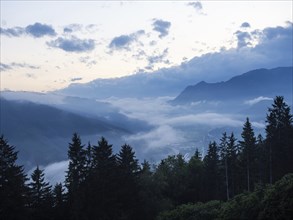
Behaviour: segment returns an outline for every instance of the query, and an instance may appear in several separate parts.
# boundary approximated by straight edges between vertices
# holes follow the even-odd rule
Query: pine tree
[[[29,183],[30,191],[31,202],[31,206],[34,211],[33,212],[33,219],[50,219],[50,214],[52,210],[53,202],[51,187],[48,182],[45,182],[44,171],[42,170],[37,166],[37,167],[33,172],[31,175],[31,182]]]
[[[237,181],[240,179],[239,176],[240,175],[239,171],[238,154],[239,150],[238,149],[237,140],[234,136],[233,131],[229,137],[228,136],[227,149],[227,165],[228,169],[229,181],[231,183],[229,186],[230,197],[232,197],[236,194],[237,190],[241,184],[241,181]]]
[[[66,215],[67,209],[66,211],[65,200],[66,200],[65,197],[64,191],[65,191],[62,185],[62,183],[57,183],[54,187],[52,192],[53,196],[53,205],[54,219],[57,220],[61,220],[66,219],[69,217]]]
[[[17,165],[16,162],[18,156],[18,152],[16,152],[14,147],[9,145],[2,135],[0,138],[0,212],[1,220],[9,220],[26,219],[26,211],[25,209],[27,197],[27,188],[25,182],[27,179],[22,166]]]
[[[281,178],[285,174],[289,172],[293,172],[293,164],[291,156],[293,155],[293,133],[292,116],[290,113],[290,107],[284,102],[284,98],[282,96],[278,96],[274,99],[274,103],[272,104],[272,108],[269,107],[266,122],[267,122],[266,129],[266,144],[268,152],[269,158],[269,182],[272,183]]]
[[[219,161],[218,148],[216,142],[213,142],[209,144],[209,145],[207,154],[204,159],[205,177],[204,183],[205,187],[205,192],[204,190],[205,197],[205,201],[213,200],[214,199],[218,199],[220,196],[220,184]]]
[[[220,157],[222,164],[224,167],[225,172],[225,176],[226,194],[226,199],[229,200],[230,198],[229,187],[229,183],[228,166],[228,154],[227,150],[228,140],[227,140],[228,138],[226,133],[225,131],[222,135],[222,138],[220,140],[220,148],[219,146],[220,152]]]
[[[100,137],[102,138],[98,141],[98,145],[92,147],[92,171],[88,179],[88,185],[85,194],[87,199],[86,204],[88,210],[88,219],[117,219],[118,201],[116,193],[119,187],[119,183],[117,181],[117,169],[116,158],[113,154],[112,147],[104,137]]]
[[[241,148],[243,156],[243,158],[242,159],[246,168],[247,186],[247,191],[250,192],[252,184],[254,180],[254,179],[251,178],[254,177],[255,160],[256,148],[256,139],[250,121],[249,123],[249,118],[247,118],[245,124],[244,122],[243,130],[241,134],[243,141],[239,141]]]
[[[187,202],[191,202],[195,203],[196,202],[203,201],[204,196],[202,190],[204,187],[203,181],[204,175],[203,177],[204,170],[202,158],[200,153],[197,148],[194,154],[190,159],[188,162],[187,168],[187,172],[188,180],[187,179],[188,184],[187,195],[190,195]]]
[[[118,172],[117,175],[118,181],[120,184],[118,192],[120,211],[120,218],[130,219],[139,219],[139,205],[138,203],[139,199],[138,195],[139,191],[138,178],[138,172],[139,170],[138,161],[135,157],[135,153],[129,145],[124,144],[121,149],[117,157]]]
[[[68,155],[69,163],[68,169],[65,181],[65,184],[68,190],[68,194],[69,210],[70,210],[72,219],[80,219],[83,214],[81,210],[83,202],[83,194],[81,188],[82,183],[85,181],[86,172],[86,156],[85,152],[84,147],[81,142],[81,140],[78,134],[74,132],[72,139],[72,143],[69,143]]]

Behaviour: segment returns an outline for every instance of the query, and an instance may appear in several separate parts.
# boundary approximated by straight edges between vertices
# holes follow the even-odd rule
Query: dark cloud
[[[191,2],[187,4],[187,5],[191,6],[197,10],[197,11],[201,11],[202,10],[202,6],[201,2],[197,1],[195,2]]]
[[[47,43],[48,46],[61,49],[67,52],[87,52],[92,51],[95,47],[95,41],[92,39],[80,39],[76,37],[71,37],[70,39],[62,38],[64,37],[60,37],[55,40],[48,42]]]
[[[36,38],[39,38],[45,36],[56,36],[56,33],[52,26],[46,24],[42,24],[37,22],[38,23],[36,23],[32,25],[28,25],[27,27],[23,28],[24,27],[20,27],[6,28],[8,29],[1,28],[1,34],[10,37],[20,37],[20,36],[25,34],[30,35]]]
[[[140,30],[136,32],[129,35],[123,35],[113,38],[109,45],[109,48],[112,49],[116,49],[118,50],[123,49],[130,50],[130,46],[132,43],[137,41],[139,36],[146,34],[144,30]]]
[[[38,69],[41,67],[37,66],[36,66],[24,63],[17,63],[13,62],[9,64],[0,63],[0,67],[1,71],[6,71],[11,70],[15,68],[23,68],[34,69]]]
[[[169,29],[171,25],[171,22],[167,21],[164,21],[160,19],[154,19],[153,26],[153,30],[158,32],[160,33],[159,37],[162,38],[168,35],[169,33]]]
[[[250,28],[251,27],[249,23],[247,22],[243,22],[240,27],[243,28]]]
[[[38,23],[36,23],[32,25],[28,25],[25,29],[26,33],[32,35],[34,37],[39,38],[47,35],[48,36],[55,36],[56,34],[55,30],[49,25]]]

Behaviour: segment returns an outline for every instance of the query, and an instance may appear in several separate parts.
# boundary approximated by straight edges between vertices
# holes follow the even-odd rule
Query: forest
[[[243,123],[241,139],[237,140],[233,133],[223,133],[219,142],[211,141],[204,156],[196,148],[191,158],[187,160],[182,154],[171,155],[155,164],[151,164],[147,161],[139,162],[132,147],[125,143],[117,154],[113,153],[112,145],[103,137],[98,140],[96,145],[84,144],[78,134],[74,133],[68,146],[68,156],[69,164],[64,183],[59,183],[53,186],[46,182],[44,170],[37,167],[29,177],[25,172],[23,166],[17,164],[18,152],[2,135],[0,139],[0,220],[32,219],[57,220],[61,219],[84,220],[98,219],[103,220],[168,220],[225,219],[293,219],[293,117],[288,106],[282,96],[276,96],[272,105],[268,109],[266,115],[265,136],[255,134],[249,118]]]

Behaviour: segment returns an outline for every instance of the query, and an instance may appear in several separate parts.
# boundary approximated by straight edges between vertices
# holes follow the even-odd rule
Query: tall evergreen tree
[[[253,185],[255,174],[255,164],[256,144],[256,139],[250,121],[249,123],[249,118],[247,118],[245,124],[244,122],[243,130],[241,134],[243,141],[239,141],[241,147],[243,158],[242,157],[243,164],[246,168],[247,191],[250,192],[251,189]]]
[[[272,183],[281,178],[285,174],[289,172],[293,172],[293,163],[292,159],[293,151],[293,133],[292,116],[290,113],[290,107],[284,102],[284,98],[281,96],[277,96],[274,100],[272,107],[268,109],[268,112],[266,120],[267,123],[266,128],[266,144],[269,154],[269,182]]]
[[[81,140],[78,134],[74,133],[72,138],[72,142],[69,145],[68,154],[69,164],[67,173],[65,181],[65,184],[68,190],[68,195],[69,209],[71,213],[71,218],[75,220],[76,219],[80,219],[82,214],[81,210],[83,201],[82,203],[83,194],[81,191],[81,184],[85,181],[86,171],[85,162],[86,164],[86,157],[84,147],[81,142]]]
[[[140,217],[139,212],[140,212],[139,207],[138,201],[139,203],[139,197],[138,172],[139,170],[138,161],[135,157],[135,153],[130,145],[124,144],[121,149],[117,157],[118,172],[117,175],[118,181],[120,184],[118,191],[119,202],[120,210],[120,214],[119,218],[124,219],[137,219]]]
[[[219,165],[219,161],[218,148],[216,142],[211,142],[209,145],[208,149],[207,154],[204,159],[205,177],[204,183],[205,187],[205,201],[213,200],[214,199],[218,199],[220,196],[220,180]]]
[[[227,150],[228,140],[227,140],[228,138],[226,133],[225,131],[222,135],[222,139],[221,137],[219,146],[220,154],[220,158],[222,163],[221,163],[224,168],[225,173],[225,177],[226,195],[226,199],[229,200],[230,198],[229,187],[229,183],[228,166],[228,154]]]
[[[238,188],[240,187],[241,183],[241,181],[239,181],[239,166],[238,155],[239,151],[237,143],[237,139],[234,137],[234,133],[232,132],[230,136],[228,137],[227,148],[227,161],[228,171],[229,181],[231,184],[229,185],[230,189],[229,188],[230,197],[232,197],[239,191]]]
[[[92,171],[88,179],[88,187],[86,190],[86,199],[87,197],[86,205],[88,209],[88,219],[117,219],[118,201],[116,193],[118,189],[120,183],[117,182],[117,170],[116,157],[113,153],[112,147],[104,137],[99,140],[97,146],[93,146],[92,151],[93,155],[92,162]]]
[[[18,152],[16,152],[14,147],[10,145],[4,138],[3,136],[0,136],[0,216],[2,220],[11,220],[26,219],[25,207],[27,199],[27,188],[25,182],[27,179],[22,166],[17,165],[16,162],[18,156]]]
[[[53,205],[54,219],[56,220],[60,220],[67,219],[68,217],[66,214],[65,198],[64,189],[62,185],[62,183],[57,183],[54,187],[52,192],[53,196]]]
[[[204,195],[202,190],[205,186],[203,181],[204,175],[204,168],[202,158],[200,153],[197,148],[194,154],[190,159],[188,162],[187,167],[187,174],[188,178],[187,180],[188,184],[187,195],[191,196],[187,197],[187,202],[191,202],[195,203],[196,202],[203,201],[204,199]]]
[[[49,219],[53,216],[51,216],[53,201],[51,189],[52,188],[49,184],[49,183],[45,181],[44,173],[37,165],[37,167],[33,172],[31,175],[31,182],[29,183],[31,199],[31,206],[33,210],[33,219]]]

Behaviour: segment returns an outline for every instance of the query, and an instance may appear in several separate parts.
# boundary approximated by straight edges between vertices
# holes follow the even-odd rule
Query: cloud
[[[146,151],[154,149],[163,148],[165,148],[169,146],[173,146],[174,147],[182,142],[186,142],[186,140],[181,132],[167,125],[162,125],[148,132],[144,132],[133,135],[126,137],[126,141],[132,142],[134,141],[143,142],[147,143],[147,148],[143,149]]]
[[[162,20],[160,19],[153,19],[153,21],[154,21],[152,25],[153,25],[153,30],[158,32],[160,33],[159,37],[162,38],[168,35],[169,33],[169,29],[171,25],[171,22]]]
[[[186,86],[195,84],[203,80],[207,82],[217,82],[227,80],[234,76],[256,69],[263,68],[271,69],[276,67],[293,66],[292,41],[292,22],[282,27],[269,27],[262,30],[254,30],[249,33],[252,39],[251,46],[246,42],[247,46],[236,48],[224,49],[217,52],[213,52],[202,55],[181,63],[180,65],[161,69],[154,71],[150,74],[143,71],[130,76],[113,79],[104,80],[98,79],[90,83],[99,87],[99,92],[94,92],[88,88],[89,84],[69,86],[64,92],[70,94],[81,95],[81,91],[86,95],[90,95],[97,98],[103,98],[111,96],[122,97],[133,97],[174,96],[179,94]]]
[[[108,47],[111,49],[121,50],[122,49],[130,50],[130,46],[132,43],[137,41],[138,37],[145,34],[145,32],[144,30],[140,30],[136,32],[129,35],[123,35],[116,37],[113,38],[110,43]]]
[[[61,37],[58,38],[47,43],[48,46],[61,49],[67,52],[78,52],[76,53],[87,52],[92,51],[95,47],[95,41],[92,39],[80,39],[74,36],[69,39]]]
[[[34,69],[38,69],[41,67],[33,65],[32,65],[25,63],[19,63],[13,62],[9,64],[0,63],[0,67],[1,71],[4,71],[2,72],[10,70],[17,68],[21,68]]]
[[[86,65],[86,66],[90,67],[97,64],[96,60],[91,59],[89,56],[84,56],[86,57],[80,57],[79,60],[81,63],[85,63]]]
[[[26,33],[31,35],[36,38],[39,38],[47,35],[48,36],[55,36],[56,34],[55,30],[49,25],[43,24],[36,22],[38,23],[36,23],[32,25],[28,25],[25,29]]]
[[[2,72],[7,71],[12,69],[13,68],[9,65],[2,63],[0,63],[0,71]]]
[[[70,80],[71,82],[83,80],[82,79],[81,77],[77,77],[75,78],[71,78]]]
[[[191,2],[187,4],[187,5],[191,6],[197,10],[197,11],[201,11],[203,7],[202,6],[201,2],[197,1],[195,2]]]
[[[19,37],[25,34],[32,36],[36,38],[40,38],[46,36],[56,36],[56,33],[52,26],[46,24],[42,24],[37,22],[35,24],[29,25],[24,28],[23,27],[19,27],[7,28],[8,29],[1,28],[0,31],[1,34],[9,37]]]
[[[70,33],[74,32],[79,31],[81,30],[83,26],[80,24],[70,24],[68,25],[63,28],[63,32],[66,33]]]
[[[262,101],[269,101],[267,100],[272,101],[273,99],[274,98],[265,97],[261,96],[250,100],[245,101],[244,104],[251,105],[257,104],[258,103]]]
[[[8,37],[18,37],[25,33],[24,29],[20,27],[8,28],[7,29],[3,28],[0,27],[0,34],[3,35],[7,36]]]
[[[247,22],[243,22],[240,27],[243,28],[250,28],[251,27],[249,23]]]
[[[235,34],[237,38],[238,43],[237,44],[237,48],[247,47],[247,46],[251,45],[250,40],[252,39],[250,33],[247,32],[237,31]]]
[[[164,59],[167,57],[168,53],[168,48],[166,48],[161,54],[157,55],[155,55],[147,57],[148,64],[147,69],[153,69],[154,64],[159,63],[163,63],[168,64],[171,62],[167,59]]]

